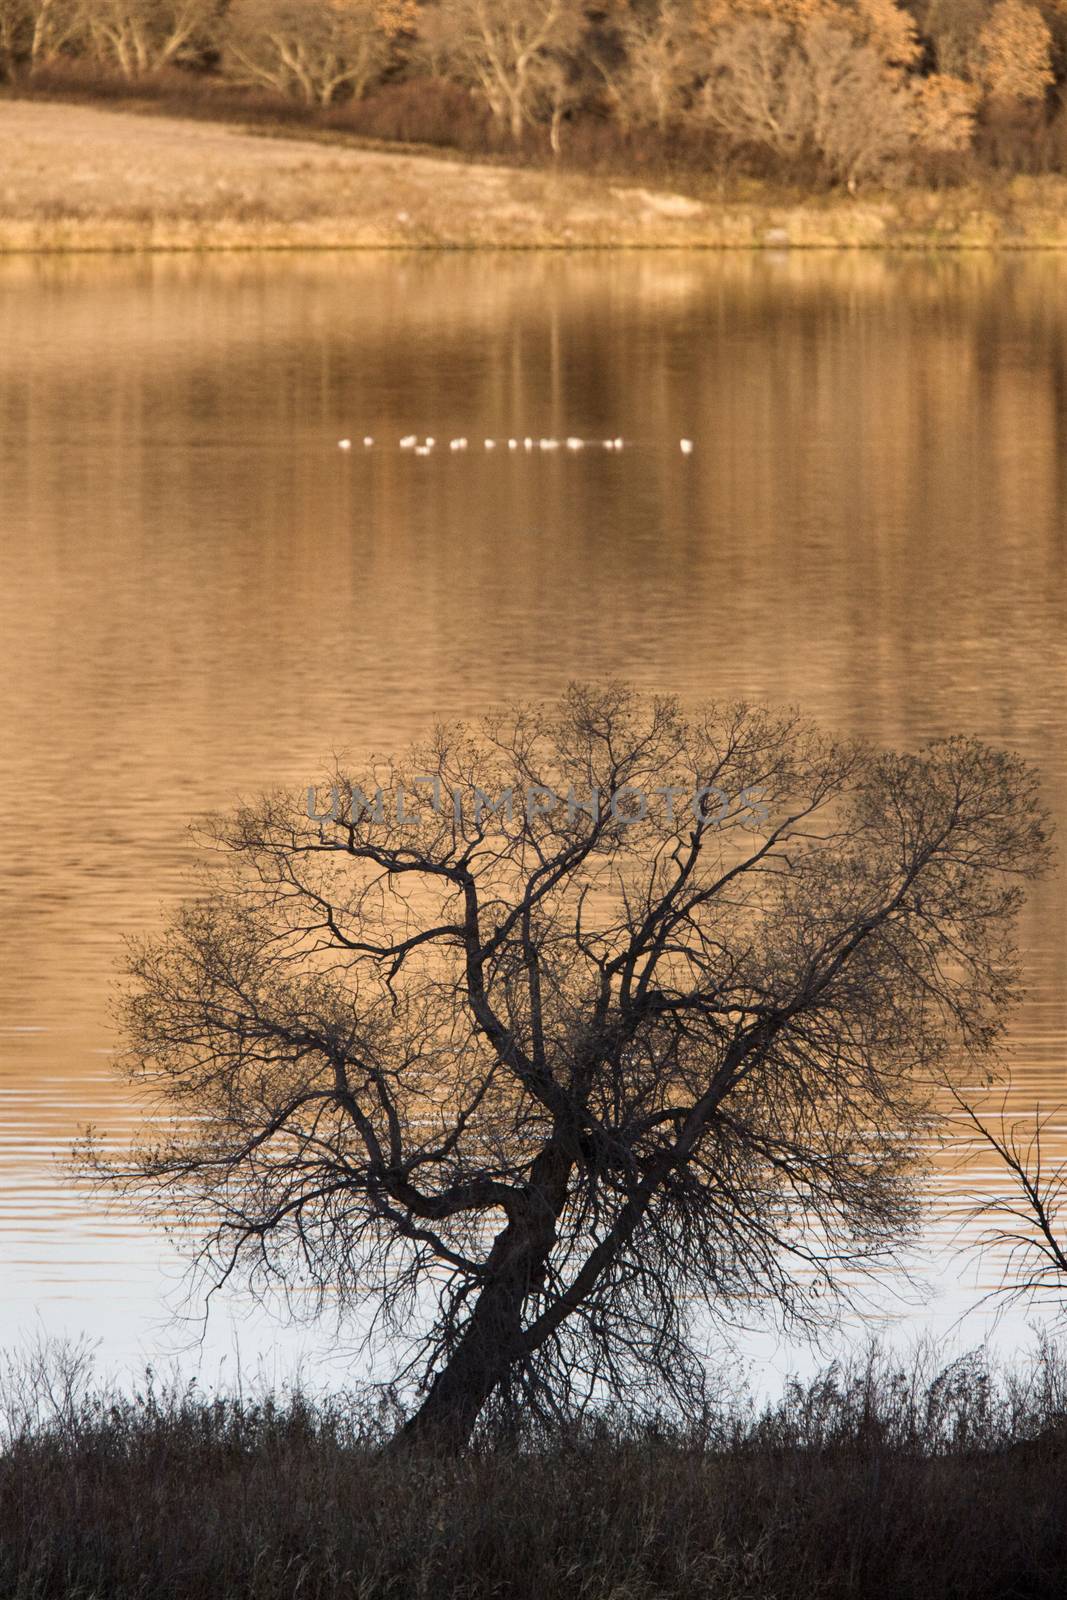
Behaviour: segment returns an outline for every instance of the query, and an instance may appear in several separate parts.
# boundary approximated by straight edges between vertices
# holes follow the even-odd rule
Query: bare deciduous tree
[[[394,39],[406,24],[402,6],[384,6],[380,0],[233,0],[228,16],[225,39],[226,57],[237,76],[314,105],[330,106],[342,90],[359,100],[388,63]]]
[[[975,94],[967,85],[947,78],[922,79],[886,62],[873,45],[859,42],[853,33],[819,20],[796,29],[776,21],[751,21],[722,32],[711,53],[711,73],[704,92],[705,115],[732,140],[762,146],[781,159],[793,162],[806,153],[818,158],[833,179],[853,187],[860,182],[904,176],[922,154],[965,150],[973,134]]]
[[[939,71],[955,77],[969,79],[973,76],[975,52],[979,33],[990,12],[989,0],[930,0],[922,9],[922,27],[933,44]]]
[[[597,65],[607,85],[611,106],[618,121],[625,126],[653,126],[662,132],[681,118],[700,75],[705,56],[694,28],[692,8],[673,0],[665,0],[651,10],[628,3],[614,24],[620,52],[617,59],[599,57]]]
[[[1034,777],[1019,759],[965,739],[942,740],[907,756],[825,738],[795,714],[715,705],[687,718],[673,701],[645,701],[617,687],[571,690],[554,709],[523,708],[474,728],[445,728],[401,764],[335,774],[332,806],[272,796],[211,828],[223,863],[160,940],[136,949],[125,1013],[131,1074],[162,1101],[163,1125],[128,1164],[98,1169],[195,1229],[214,1268],[319,1288],[325,1300],[374,1304],[380,1327],[409,1344],[403,1375],[418,1377],[422,1398],[403,1440],[458,1446],[484,1416],[513,1407],[550,1419],[598,1392],[684,1405],[701,1391],[694,1318],[767,1301],[800,1320],[815,1315],[808,1273],[877,1260],[914,1222],[916,1153],[939,1076],[959,1053],[970,1071],[995,1051],[1013,995],[1010,935],[1024,879],[1042,870],[1048,847]]]
[[[80,35],[83,20],[80,0],[0,0],[0,75],[11,78],[24,69],[30,72],[56,59],[67,45]]]
[[[202,54],[216,39],[222,7],[219,0],[87,0],[82,9],[84,29],[98,60],[117,67],[124,77],[133,78]]]
[[[1050,1156],[1047,1147],[1062,1138],[1063,1107],[1050,1111],[1038,1105],[1029,1118],[1012,1118],[1009,1113],[1010,1091],[1004,1091],[998,1108],[992,1116],[973,1098],[957,1088],[953,1094],[974,1151],[994,1158],[998,1179],[1008,1178],[1009,1190],[984,1185],[966,1214],[969,1223],[984,1223],[979,1243],[1003,1264],[1003,1274],[997,1294],[1007,1300],[1052,1302],[1067,1314],[1067,1160]]]
[[[567,115],[582,103],[583,86],[571,69],[571,63],[565,58],[556,56],[546,59],[540,73],[540,103],[542,110],[541,120],[548,121],[550,149],[558,156],[562,150],[562,129]]]
[[[560,66],[576,46],[584,28],[583,12],[575,0],[440,0],[435,38],[451,71],[473,84],[484,98],[494,118],[508,128],[517,143],[545,97],[546,83],[559,82]]]
[[[764,146],[786,162],[798,158],[811,136],[810,100],[792,29],[784,22],[758,20],[740,23],[721,32],[711,53],[709,78],[704,91],[703,103],[708,118],[732,140]]]

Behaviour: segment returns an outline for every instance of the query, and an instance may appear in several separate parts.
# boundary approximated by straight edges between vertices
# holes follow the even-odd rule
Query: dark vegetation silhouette
[[[1055,1347],[1044,1347],[1010,1371],[998,1371],[979,1353],[947,1362],[919,1352],[896,1365],[877,1353],[789,1384],[781,1398],[759,1406],[726,1395],[686,1426],[610,1415],[490,1445],[442,1465],[417,1455],[381,1453],[392,1419],[357,1395],[212,1396],[150,1380],[133,1396],[99,1386],[75,1352],[39,1357],[0,1376],[0,1591],[7,1600],[140,1600],[151,1594],[174,1600],[379,1600],[428,1595],[478,1600],[605,1600],[609,1596],[656,1600],[811,1600],[930,1600],[934,1596],[965,1600],[1060,1600],[1067,1570],[1067,1472],[1052,1429],[1067,1409],[1067,1369]]]
[[[980,1096],[956,1088],[953,1093],[964,1131],[970,1135],[968,1155],[976,1157],[987,1181],[977,1186],[965,1214],[968,1225],[981,1224],[980,1244],[1001,1267],[1001,1279],[994,1293],[1001,1301],[1040,1305],[1067,1314],[1067,1162],[1049,1153],[1048,1144],[1056,1146],[1063,1123],[1064,1107],[1036,1105],[1028,1117],[1013,1116],[1010,1111],[1011,1087],[1001,1088],[999,1106],[989,1108],[990,1093]]]
[[[335,1306],[366,1309],[397,1349],[396,1381],[418,1400],[393,1446],[456,1450],[486,1428],[562,1425],[593,1406],[624,1401],[631,1414],[698,1416],[705,1408],[708,1327],[767,1307],[804,1328],[827,1316],[855,1273],[876,1269],[915,1225],[921,1147],[946,1083],[993,1069],[1015,991],[1012,928],[1025,880],[1043,869],[1049,848],[1034,775],[1019,758],[958,737],[903,755],[825,736],[795,713],[717,704],[693,713],[613,687],[570,690],[556,706],[521,707],[476,726],[444,727],[402,761],[337,772],[312,806],[278,793],[210,825],[219,864],[161,937],[135,950],[124,1016],[130,1074],[159,1104],[158,1128],[128,1162],[94,1169],[200,1238],[207,1272],[309,1290]]]

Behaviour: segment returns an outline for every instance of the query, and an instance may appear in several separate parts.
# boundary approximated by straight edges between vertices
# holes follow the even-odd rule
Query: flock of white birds
[[[487,438],[483,441],[483,449],[488,452],[502,447],[512,451],[553,451],[564,449],[575,452],[590,448],[600,448],[611,451],[622,451],[626,446],[622,437],[599,440],[590,440],[572,436],[564,439],[527,437],[502,440]],[[398,439],[399,448],[424,458],[432,454],[438,442],[434,437],[409,434]],[[470,449],[470,442],[465,436],[446,441],[451,452],[461,452]],[[691,455],[694,449],[694,440],[684,438],[678,441],[682,455]],[[344,437],[337,442],[340,451],[350,451],[353,447],[353,440]],[[364,449],[373,449],[376,444],[375,437],[367,435],[362,441]]]

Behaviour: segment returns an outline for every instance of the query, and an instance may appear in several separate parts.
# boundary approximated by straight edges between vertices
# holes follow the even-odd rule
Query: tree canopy
[[[1012,927],[1026,879],[1041,871],[1049,850],[1035,776],[1018,757],[957,737],[903,755],[824,735],[797,713],[718,703],[695,712],[615,686],[571,689],[555,706],[522,706],[474,725],[445,726],[403,759],[339,768],[308,797],[273,794],[208,828],[218,854],[206,880],[160,937],[135,948],[124,1012],[129,1073],[156,1097],[161,1120],[146,1146],[104,1172],[192,1228],[214,1273],[313,1287],[345,1307],[366,1306],[399,1347],[397,1370],[422,1396],[404,1437],[457,1445],[493,1412],[555,1418],[596,1396],[691,1406],[702,1392],[701,1323],[768,1305],[807,1321],[850,1267],[879,1260],[915,1225],[920,1138],[954,1069],[992,1067],[1015,990]]]

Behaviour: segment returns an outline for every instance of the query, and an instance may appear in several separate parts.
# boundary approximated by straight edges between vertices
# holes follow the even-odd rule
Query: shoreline
[[[798,196],[749,184],[744,193],[721,199],[694,183],[691,194],[648,186],[634,180],[466,161],[404,148],[397,151],[234,124],[53,100],[0,98],[0,129],[8,161],[0,184],[0,255],[398,250],[698,250],[707,251],[866,250],[923,253],[1067,251],[1067,178],[1015,178],[999,185],[936,191],[913,189],[866,195]]]

